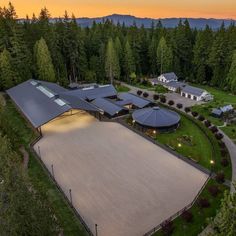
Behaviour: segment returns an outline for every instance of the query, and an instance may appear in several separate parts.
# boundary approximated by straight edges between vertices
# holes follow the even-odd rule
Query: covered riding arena
[[[134,236],[143,234],[184,207],[192,201],[208,177],[193,167],[135,133],[117,123],[109,122],[100,122],[86,112],[78,112],[73,115],[60,117],[42,127],[44,136],[35,146],[36,152],[39,145],[42,159],[50,172],[53,164],[55,179],[69,199],[69,188],[72,192],[73,204],[90,228],[94,232],[94,225],[98,224],[98,231],[100,236]]]

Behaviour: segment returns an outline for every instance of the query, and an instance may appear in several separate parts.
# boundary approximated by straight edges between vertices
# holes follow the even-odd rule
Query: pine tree
[[[236,232],[236,218],[235,220],[236,214],[236,193],[229,193],[225,192],[224,197],[222,200],[221,204],[221,208],[217,215],[212,223],[212,227],[214,232],[213,231],[212,236],[226,236],[224,235],[230,236],[234,236]],[[235,184],[234,185],[236,188]]]
[[[36,68],[37,74],[39,79],[42,80],[53,82],[55,82],[55,75],[54,68],[52,62],[51,56],[46,43],[44,39],[42,37],[40,40],[36,42],[34,50],[34,55],[36,62],[37,70]]]
[[[126,79],[129,78],[132,73],[135,73],[135,65],[133,56],[131,48],[128,40],[127,40],[125,45],[124,54],[124,70]]]
[[[7,49],[4,49],[2,53],[0,55],[0,89],[4,89],[3,90],[10,88],[16,84],[17,82],[17,77],[13,67],[11,55]]]
[[[234,51],[234,52],[231,65],[227,78],[228,85],[232,93],[236,94],[236,51]]]
[[[120,73],[120,69],[118,57],[115,50],[113,40],[110,38],[107,45],[106,54],[105,69],[107,77],[110,79],[111,84],[113,84],[113,79],[115,78],[119,79]]]
[[[161,74],[165,72],[169,72],[171,70],[172,66],[172,53],[171,49],[167,46],[166,41],[164,37],[162,37],[158,45],[157,52],[157,60],[158,68]]]
[[[195,44],[193,50],[194,56],[193,61],[195,74],[196,82],[197,82],[201,83],[210,79],[210,69],[207,63],[209,58],[210,50],[213,39],[212,30],[207,25],[204,31],[200,31],[197,35]]]
[[[213,74],[212,80],[211,81],[212,85],[217,86],[224,87],[226,84],[226,72],[227,74],[226,64],[228,56],[229,51],[228,53],[227,47],[225,29],[224,25],[223,23],[220,29],[217,33],[213,43],[209,57],[208,63],[212,70]]]
[[[151,40],[151,42],[148,49],[148,54],[150,67],[150,71],[152,75],[156,75],[157,73],[157,52],[158,42],[155,36],[153,36]]]

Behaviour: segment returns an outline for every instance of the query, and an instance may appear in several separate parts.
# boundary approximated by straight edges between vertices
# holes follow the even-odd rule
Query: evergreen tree
[[[213,40],[213,36],[212,31],[207,25],[204,31],[200,31],[197,35],[195,44],[193,50],[194,56],[193,61],[195,74],[196,82],[202,83],[203,82],[209,80],[210,76],[211,76],[210,71],[208,64],[207,64],[210,52],[211,44]]]
[[[157,70],[157,52],[158,42],[155,36],[153,36],[151,40],[151,42],[148,49],[148,53],[150,68],[150,72],[152,75],[156,75],[158,71]]]
[[[133,56],[131,48],[128,40],[127,40],[125,45],[124,54],[124,70],[126,78],[126,79],[131,77],[129,76],[133,73],[135,73],[135,65]]]
[[[4,49],[2,53],[0,55],[0,89],[3,90],[10,88],[16,84],[17,82],[17,77],[13,67],[11,55],[7,49]]]
[[[171,49],[167,46],[166,41],[164,37],[162,37],[158,45],[157,52],[157,60],[158,68],[161,74],[167,72],[171,71],[172,65],[172,54]]]
[[[227,78],[228,85],[232,93],[236,94],[236,51],[234,51],[234,52],[231,65]]]
[[[210,233],[210,235],[219,236],[226,236],[224,235],[230,236],[234,236],[236,232],[236,219],[235,221],[236,213],[236,193],[229,193],[225,192],[224,197],[221,203],[221,208],[214,220],[212,224],[213,232],[214,233]]]
[[[226,40],[226,36],[224,24],[223,23],[220,29],[217,33],[213,43],[209,57],[208,63],[212,70],[213,74],[212,80],[211,81],[212,85],[223,87],[226,85],[226,73],[228,72],[226,68],[227,61],[228,55],[227,45]]]
[[[114,44],[112,39],[110,38],[107,45],[106,54],[105,69],[107,77],[110,79],[111,84],[113,84],[113,79],[116,78],[118,79],[120,75],[120,69],[119,62],[117,54],[115,50]]]
[[[36,42],[34,50],[34,56],[36,61],[37,71],[38,79],[52,82],[55,82],[55,75],[54,68],[52,62],[51,56],[46,43],[44,39],[42,37],[40,40]]]

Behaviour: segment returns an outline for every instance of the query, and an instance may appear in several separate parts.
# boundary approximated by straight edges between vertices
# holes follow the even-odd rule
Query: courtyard
[[[203,173],[135,133],[117,123],[109,122],[100,122],[86,112],[74,112],[73,116],[66,114],[42,126],[43,137],[34,147],[37,152],[39,146],[42,160],[50,172],[53,165],[55,179],[69,199],[69,189],[71,189],[73,205],[85,221],[94,234],[95,232],[94,224],[98,224],[98,233],[102,236],[126,236],[142,235],[184,207],[192,201],[208,177]]]

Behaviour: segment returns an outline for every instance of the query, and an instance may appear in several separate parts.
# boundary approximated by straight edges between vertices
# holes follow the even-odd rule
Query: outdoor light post
[[[210,167],[211,173],[210,173],[212,176],[213,172],[213,166],[215,162],[213,161],[215,160],[210,160],[210,163],[211,167],[210,165],[211,169]]]
[[[97,229],[98,225],[96,223],[95,226],[95,236],[98,236],[98,232]]]
[[[52,163],[51,168],[53,180],[54,178],[55,180],[54,175],[54,167]]]
[[[72,199],[72,192],[71,191],[73,190],[69,189],[70,201],[73,206]]]
[[[38,146],[38,147],[38,154],[41,159],[40,146]]]
[[[157,139],[157,130],[153,130],[153,134],[155,135],[156,141]]]

